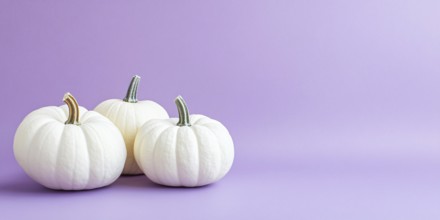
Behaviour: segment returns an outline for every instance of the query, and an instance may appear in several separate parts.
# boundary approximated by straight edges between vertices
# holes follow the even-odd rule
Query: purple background
[[[76,1],[22,1],[0,0],[0,118],[0,219],[87,218],[206,219],[440,219],[440,1],[430,0],[393,1],[389,0],[355,1],[344,0],[328,1],[273,0],[261,1]],[[179,94],[184,96],[192,113],[200,113],[222,121],[230,131],[235,141],[236,159],[231,171],[222,181],[207,187],[188,189],[159,187],[143,176],[120,178],[116,183],[103,189],[81,192],[58,192],[45,189],[28,178],[15,162],[12,149],[14,132],[24,116],[36,108],[51,105],[61,105],[64,92],[71,92],[85,108],[93,109],[102,100],[123,97],[132,74],[142,75],[138,98],[155,100],[166,108],[173,117],[177,114],[173,100]]]

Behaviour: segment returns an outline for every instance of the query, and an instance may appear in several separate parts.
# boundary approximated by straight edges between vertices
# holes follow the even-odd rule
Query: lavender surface
[[[342,0],[332,1],[249,1],[22,1],[0,0],[0,219],[168,219],[367,219],[440,219],[440,1],[426,0],[393,1],[389,0],[355,1]],[[82,106],[92,109],[103,100],[124,97],[127,84],[134,74],[142,76],[137,98],[154,100],[164,106],[173,117],[178,116],[173,100],[178,95],[184,96],[191,113],[205,114],[222,122],[229,130],[235,142],[236,160],[230,172],[221,182],[205,187],[188,189],[161,187],[150,182],[145,176],[121,177],[115,184],[99,190],[76,192],[63,192],[48,190],[34,182],[20,169],[13,156],[13,139],[15,131],[24,116],[37,108],[50,105],[61,105],[64,92],[71,92]]]

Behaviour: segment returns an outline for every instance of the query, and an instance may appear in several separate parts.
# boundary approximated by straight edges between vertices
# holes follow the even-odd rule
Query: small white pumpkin
[[[234,148],[232,139],[227,129],[219,122],[202,115],[193,115],[189,116],[188,110],[183,98],[180,96],[175,99],[179,114],[179,119],[176,118],[151,120],[140,128],[135,140],[134,155],[139,166],[149,179],[156,183],[169,186],[178,186],[193,187],[206,185],[220,180],[230,169],[232,165],[234,157]]]
[[[119,129],[123,135],[127,151],[127,156],[123,172],[126,175],[135,175],[142,174],[142,172],[139,168],[135,160],[133,153],[133,145],[138,128],[143,125],[147,121],[153,119],[164,119],[169,118],[168,114],[164,108],[155,102],[149,100],[139,101],[137,99],[137,90],[140,79],[136,74],[132,79],[129,86],[126,96],[123,100],[119,99],[113,99],[107,100],[99,104],[94,110],[98,112],[110,119]]]
[[[64,102],[68,104],[60,107],[52,106],[40,108],[27,115],[17,129],[14,140],[14,155],[19,164],[32,179],[48,188],[63,190],[80,190],[98,188],[111,184],[120,176],[125,162],[126,150],[122,135],[113,123],[105,117],[95,111],[87,111],[84,107],[79,107],[75,98],[68,92],[64,97]]]

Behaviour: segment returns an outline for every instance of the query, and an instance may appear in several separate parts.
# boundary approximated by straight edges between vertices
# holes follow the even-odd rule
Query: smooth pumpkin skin
[[[202,115],[190,115],[190,120],[191,126],[175,126],[179,119],[175,118],[162,120],[152,120],[143,125],[139,130],[135,140],[134,155],[139,166],[150,180],[156,183],[169,186],[175,186],[194,187],[206,185],[217,181],[224,177],[231,167],[234,159],[234,148],[233,141],[227,129],[219,122]]]
[[[28,114],[17,129],[14,140],[14,155],[19,164],[32,179],[48,188],[60,190],[82,190],[98,188],[111,184],[119,177],[122,171],[126,155],[125,145],[122,136],[119,131],[110,120],[96,112],[87,110],[83,107],[79,107],[81,117],[79,121],[80,125],[70,124],[64,124],[68,116],[68,109],[66,105],[59,107],[54,106],[41,108]]]
[[[141,101],[134,103],[127,102],[120,99],[111,99],[103,102],[98,105],[95,110],[110,119],[119,129],[123,136],[125,143],[127,152],[127,156],[123,172],[126,175],[135,175],[142,174],[142,170],[138,166],[135,160],[133,152],[133,146],[138,129],[146,122],[152,119],[165,119],[169,118],[168,114],[164,108],[155,102],[147,100]]]

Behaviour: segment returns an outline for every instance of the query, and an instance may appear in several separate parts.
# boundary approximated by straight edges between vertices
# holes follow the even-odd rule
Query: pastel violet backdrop
[[[207,219],[440,219],[440,83],[440,1],[430,0],[314,1],[286,0],[268,1],[22,1],[0,0],[0,130],[0,219],[104,218]],[[154,185],[145,177],[122,177],[113,185],[104,189],[77,193],[63,193],[46,190],[29,179],[15,162],[12,149],[14,132],[24,116],[36,108],[51,105],[61,105],[64,92],[71,92],[85,108],[92,109],[103,100],[123,97],[130,79],[135,73],[142,77],[138,95],[140,99],[151,99],[163,105],[173,117],[177,115],[173,100],[179,93],[187,100],[190,112],[204,114],[223,122],[235,139],[236,159],[233,168],[224,180],[211,186],[193,189],[165,188]]]

